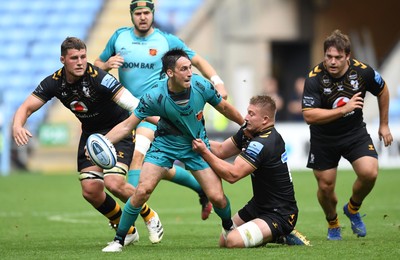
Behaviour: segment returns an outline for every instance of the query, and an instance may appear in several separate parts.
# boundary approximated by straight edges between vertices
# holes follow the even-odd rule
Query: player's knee
[[[207,195],[207,196],[209,200],[212,204],[218,208],[225,208],[227,204],[227,201],[225,196],[223,192],[212,192],[208,194]]]
[[[126,183],[126,176],[128,168],[126,165],[122,164],[117,164],[116,166],[111,169],[105,170],[104,173],[104,184],[107,190],[111,192],[114,196],[120,197],[124,192],[125,187]]]
[[[232,230],[227,236],[225,242],[225,247],[230,248],[241,248],[245,247],[245,246],[244,242],[242,238],[237,230]]]
[[[227,240],[227,248],[229,243],[230,235],[235,235],[233,236],[232,236],[234,240],[230,242],[231,246],[242,247],[255,247],[261,245],[263,242],[263,235],[261,230],[259,226],[255,223],[251,221],[250,221],[238,227],[229,234]]]

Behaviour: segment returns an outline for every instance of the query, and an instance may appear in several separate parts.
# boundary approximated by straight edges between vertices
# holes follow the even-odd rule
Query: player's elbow
[[[231,184],[233,184],[237,182],[240,178],[239,176],[234,174],[235,173],[229,172],[229,174],[225,180],[226,181]]]

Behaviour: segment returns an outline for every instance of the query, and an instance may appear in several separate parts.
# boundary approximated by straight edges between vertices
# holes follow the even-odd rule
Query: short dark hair
[[[340,30],[336,29],[336,30],[332,32],[332,34],[325,39],[324,44],[324,54],[330,47],[334,47],[339,51],[344,51],[346,55],[350,54],[351,50],[351,42],[348,36],[342,33]]]
[[[168,51],[163,55],[162,60],[162,69],[161,73],[166,73],[168,69],[172,69],[173,70],[175,68],[176,62],[179,58],[184,57],[190,60],[189,56],[188,55],[183,49],[173,49]]]
[[[277,112],[276,104],[275,100],[270,96],[266,95],[256,95],[258,96],[253,96],[250,100],[249,104],[261,107],[266,113],[271,118],[275,118],[276,110]]]
[[[87,48],[85,43],[80,39],[76,37],[67,37],[63,42],[61,45],[61,56],[65,56],[67,53],[69,49],[75,49],[79,50],[84,49],[86,50]]]

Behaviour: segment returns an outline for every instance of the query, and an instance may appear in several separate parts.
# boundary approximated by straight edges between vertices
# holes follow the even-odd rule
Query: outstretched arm
[[[136,126],[140,123],[141,119],[139,119],[133,112],[129,117],[111,129],[106,135],[107,138],[114,144],[118,142],[123,139],[123,138],[129,134],[131,134],[132,130],[136,128]]]
[[[222,101],[216,106],[215,107],[217,110],[227,118],[241,126],[245,122],[242,115],[239,112],[235,107],[225,100],[223,98]]]
[[[29,142],[29,138],[31,138],[32,134],[24,126],[29,116],[42,107],[45,103],[37,97],[30,95],[17,110],[14,116],[12,129],[13,131],[13,136],[14,140],[18,146],[25,145]]]
[[[227,99],[228,95],[228,94],[225,88],[224,83],[220,77],[218,76],[216,71],[204,58],[197,54],[191,59],[192,64],[201,72],[201,74],[212,82],[219,93],[222,97],[223,99]]]
[[[387,87],[385,84],[385,86],[381,93],[378,97],[379,117],[380,121],[378,133],[379,137],[379,139],[384,141],[384,145],[387,146],[391,145],[393,138],[390,131],[389,124],[388,114],[389,108],[389,92]]]

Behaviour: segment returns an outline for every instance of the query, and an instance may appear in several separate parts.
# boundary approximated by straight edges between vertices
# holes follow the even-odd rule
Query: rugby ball
[[[111,142],[103,135],[98,133],[90,135],[87,140],[86,145],[87,150],[91,160],[100,167],[104,169],[110,169],[115,166],[117,161],[117,157],[115,148]]]

